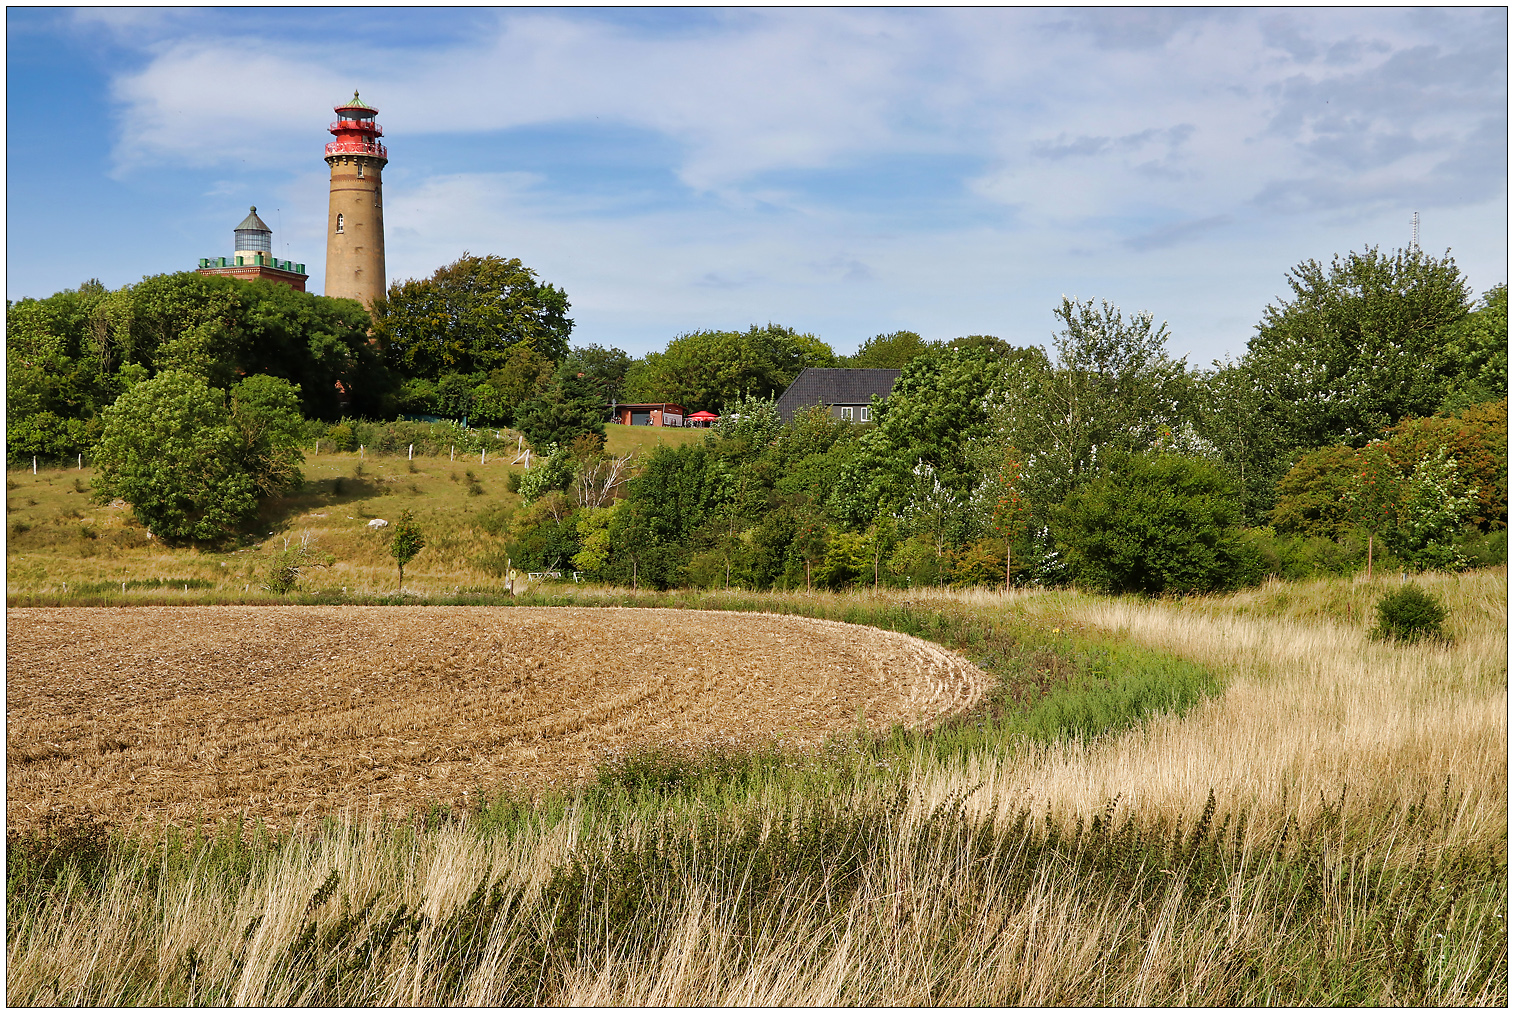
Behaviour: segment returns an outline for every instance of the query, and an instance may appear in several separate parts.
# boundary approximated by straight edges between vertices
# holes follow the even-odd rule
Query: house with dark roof
[[[899,369],[833,369],[805,368],[787,388],[776,404],[777,411],[785,424],[791,422],[798,411],[817,405],[825,406],[832,417],[853,422],[871,422],[871,400],[875,396],[881,400],[886,399],[900,373]]]

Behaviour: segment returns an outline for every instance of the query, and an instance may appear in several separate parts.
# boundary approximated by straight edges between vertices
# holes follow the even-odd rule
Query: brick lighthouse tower
[[[325,146],[325,160],[331,169],[326,270],[324,294],[329,297],[353,298],[369,307],[386,293],[385,253],[382,203],[382,171],[387,162],[387,150],[379,140],[383,131],[374,120],[377,110],[363,103],[356,92],[351,100],[334,108],[338,118],[329,129],[336,139]]]

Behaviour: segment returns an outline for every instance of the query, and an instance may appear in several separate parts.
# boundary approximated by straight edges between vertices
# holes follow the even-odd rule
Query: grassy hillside
[[[401,457],[325,452],[307,455],[303,488],[266,505],[248,544],[220,553],[162,546],[132,521],[129,507],[93,504],[89,490],[93,468],[17,470],[7,473],[8,593],[56,593],[88,587],[102,594],[106,586],[150,582],[158,592],[175,582],[222,595],[259,594],[269,558],[289,539],[295,541],[308,531],[319,549],[336,557],[332,568],[311,571],[304,585],[311,592],[377,596],[393,589],[398,578],[382,537],[366,526],[375,517],[393,521],[405,508],[413,511],[429,543],[406,572],[406,588],[420,594],[439,594],[459,588],[496,589],[501,585],[504,515],[521,501],[508,488],[508,475],[525,470],[513,452],[481,459],[478,454]],[[645,454],[660,443],[679,445],[702,440],[705,430],[608,426],[607,449],[613,454]]]

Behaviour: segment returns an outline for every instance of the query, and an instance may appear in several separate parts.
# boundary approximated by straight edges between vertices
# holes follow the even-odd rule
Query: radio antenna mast
[[[1419,250],[1419,222],[1420,218],[1419,214],[1416,210],[1413,214],[1412,225],[1412,249]]]

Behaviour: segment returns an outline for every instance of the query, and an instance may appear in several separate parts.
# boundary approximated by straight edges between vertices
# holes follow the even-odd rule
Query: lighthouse
[[[325,160],[330,168],[330,186],[325,287],[325,296],[356,299],[368,307],[385,295],[386,284],[382,194],[382,171],[387,162],[387,150],[379,140],[383,129],[373,120],[378,110],[362,102],[355,90],[352,100],[334,107],[338,118],[328,129],[335,139],[325,146]]]

